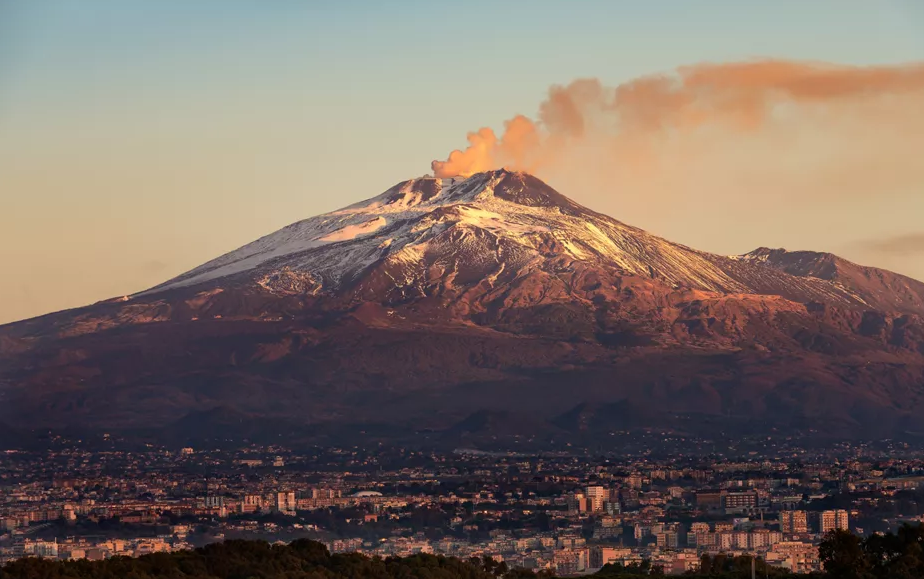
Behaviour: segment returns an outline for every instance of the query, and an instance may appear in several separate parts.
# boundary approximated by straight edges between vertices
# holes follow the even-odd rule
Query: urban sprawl
[[[631,564],[647,560],[674,574],[696,569],[703,554],[757,555],[773,565],[804,573],[819,569],[818,545],[827,531],[844,528],[861,535],[887,531],[906,521],[921,521],[924,514],[924,459],[901,445],[843,445],[834,450],[807,450],[791,444],[769,447],[763,452],[655,456],[640,452],[633,456],[578,451],[537,454],[497,453],[463,450],[442,453],[389,447],[288,449],[281,446],[252,446],[235,450],[145,447],[121,450],[114,441],[103,451],[58,439],[53,450],[0,452],[0,564],[22,557],[90,560],[187,549],[225,539],[261,539],[272,542],[309,538],[324,542],[332,552],[358,552],[382,556],[432,553],[464,558],[488,556],[512,566],[566,575],[588,574],[609,563]]]

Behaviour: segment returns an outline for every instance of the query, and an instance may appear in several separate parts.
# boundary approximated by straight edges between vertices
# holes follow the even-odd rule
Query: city
[[[0,0],[0,579],[647,579],[924,579],[924,1],[424,0]]]
[[[276,543],[308,538],[323,542],[332,553],[358,552],[381,557],[432,553],[465,559],[487,556],[510,567],[570,576],[593,573],[610,563],[629,567],[647,562],[672,575],[697,570],[704,555],[756,556],[773,566],[801,574],[821,570],[818,545],[826,534],[838,528],[868,535],[924,520],[924,453],[910,453],[905,445],[843,446],[835,452],[808,450],[781,444],[773,458],[745,455],[694,458],[593,456],[565,452],[533,455],[462,450],[445,453],[406,449],[313,448],[308,453],[279,446],[221,450],[148,448],[119,450],[118,441],[108,441],[109,449],[92,451],[59,439],[49,452],[6,451],[0,464],[0,563],[31,556],[57,560],[100,559],[189,549],[222,540],[255,539]]]

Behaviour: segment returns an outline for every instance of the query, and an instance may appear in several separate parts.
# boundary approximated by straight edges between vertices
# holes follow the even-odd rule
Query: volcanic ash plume
[[[773,121],[793,115],[825,116],[830,105],[847,103],[859,106],[872,100],[924,94],[924,64],[897,66],[857,67],[773,60],[723,64],[706,64],[680,68],[671,74],[643,77],[613,88],[604,87],[597,79],[582,79],[565,86],[553,86],[540,108],[536,121],[519,115],[506,122],[500,138],[488,127],[468,135],[469,147],[452,152],[446,161],[433,161],[432,170],[437,177],[466,176],[476,172],[500,167],[541,173],[558,170],[589,152],[597,156],[597,164],[643,163],[646,153],[669,141],[691,134],[739,135],[758,130]]]

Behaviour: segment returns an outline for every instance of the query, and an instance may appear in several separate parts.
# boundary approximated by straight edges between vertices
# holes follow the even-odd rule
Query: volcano
[[[579,205],[530,174],[498,170],[459,179],[418,178],[398,184],[372,199],[291,225],[141,293],[0,327],[0,432],[33,432],[43,429],[128,433],[160,439],[300,437],[307,441],[358,440],[544,444],[601,439],[616,432],[654,430],[686,436],[736,436],[774,433],[837,438],[916,436],[924,410],[924,283],[890,272],[861,266],[826,253],[761,248],[740,256],[719,256],[673,243]]]

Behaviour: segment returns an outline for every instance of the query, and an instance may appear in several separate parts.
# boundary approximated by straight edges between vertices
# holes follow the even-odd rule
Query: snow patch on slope
[[[353,281],[374,264],[386,263],[405,268],[400,273],[393,267],[388,272],[402,286],[426,283],[427,267],[433,275],[441,271],[455,284],[459,273],[477,271],[492,285],[498,278],[490,272],[517,277],[548,267],[550,257],[555,255],[632,275],[657,279],[675,286],[724,293],[761,293],[779,295],[802,295],[853,303],[861,300],[845,289],[822,279],[794,277],[763,265],[760,250],[746,256],[726,257],[701,252],[663,239],[583,208],[531,177],[505,171],[491,171],[460,180],[421,178],[404,182],[371,199],[291,225],[203,265],[145,293],[150,293],[238,275],[253,282],[278,271],[300,272],[317,281],[321,291],[334,291]],[[308,286],[286,274],[285,283],[299,287]]]
[[[320,238],[320,241],[329,242],[335,242],[351,240],[361,236],[368,235],[385,226],[387,222],[384,217],[380,216],[369,221],[355,225],[349,225],[335,231]]]

